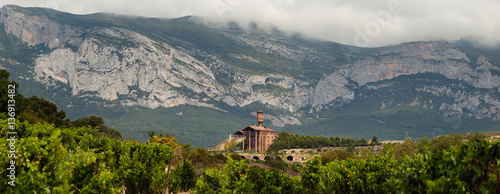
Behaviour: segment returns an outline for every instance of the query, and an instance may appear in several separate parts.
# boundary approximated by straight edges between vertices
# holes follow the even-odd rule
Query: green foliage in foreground
[[[190,161],[186,161],[174,168],[172,171],[169,178],[169,185],[168,187],[171,192],[175,193],[179,190],[185,192],[190,190],[194,185],[196,181],[195,178],[196,171],[193,166],[192,166]]]
[[[58,106],[54,103],[46,99],[33,96],[26,98],[17,92],[19,85],[15,82],[9,81],[10,73],[5,70],[0,70],[0,113],[4,113],[15,112],[15,118],[21,121],[26,121],[31,124],[38,123],[45,123],[54,124],[55,127],[72,127],[76,128],[81,127],[88,126],[99,129],[99,135],[106,135],[116,139],[122,139],[121,133],[104,125],[104,121],[102,117],[92,116],[83,118],[72,121],[66,118],[66,113],[62,110],[58,111]],[[11,103],[14,106],[6,106]]]
[[[247,166],[243,160],[239,161],[233,160],[229,156],[226,165],[222,168],[213,168],[204,170],[203,174],[197,181],[195,187],[192,191],[192,193],[266,193],[299,193],[301,190],[300,177],[290,177],[280,171],[274,170],[266,170],[263,168],[252,166]]]
[[[17,132],[15,146],[15,188],[4,183],[0,188],[0,193],[118,193],[125,188],[128,193],[161,193],[167,184],[172,192],[187,191],[194,193],[416,193],[428,192],[433,193],[500,193],[500,141],[493,142],[478,136],[473,136],[467,141],[459,144],[451,143],[445,138],[438,138],[414,143],[409,139],[399,148],[395,145],[385,146],[382,154],[356,158],[352,157],[342,157],[337,153],[332,162],[326,162],[320,158],[316,158],[306,163],[304,167],[296,167],[302,176],[290,176],[277,169],[267,170],[263,168],[247,165],[244,160],[238,161],[228,156],[225,167],[206,168],[198,179],[194,179],[196,171],[193,167],[206,157],[206,151],[197,149],[185,155],[194,162],[185,161],[171,170],[168,184],[165,169],[174,156],[173,149],[167,145],[153,142],[139,143],[134,140],[121,141],[98,135],[98,129],[85,127],[79,128],[57,128],[52,124],[30,124],[25,122],[15,124]],[[8,177],[11,158],[8,149],[0,149],[1,181],[7,183],[12,180]],[[0,121],[0,135],[7,138],[7,121],[2,114]],[[1,137],[0,146],[9,149],[11,141]],[[438,145],[429,147],[429,142]],[[458,139],[450,136],[448,139]]]
[[[424,154],[417,154],[412,157],[406,156],[396,160],[390,148],[385,154],[359,159],[352,158],[328,163],[323,166],[320,158],[316,158],[308,162],[301,170],[302,176],[290,177],[279,171],[246,166],[244,161],[236,161],[229,159],[225,167],[207,169],[196,183],[193,193],[225,193],[229,192],[244,193],[423,193],[427,192],[434,193],[500,193],[500,141],[490,142],[486,139],[477,138],[457,146],[453,146],[447,149],[440,149],[433,153],[428,151]]]
[[[26,122],[15,124],[18,133],[15,137],[15,157],[8,156],[11,142],[4,138],[0,138],[0,146],[5,149],[0,149],[0,169],[2,185],[0,189],[0,193],[119,193],[125,186],[128,193],[160,193],[164,188],[166,176],[165,169],[173,156],[171,147],[157,143],[138,143],[134,140],[119,141],[106,136],[98,137],[99,129],[86,127],[78,128],[57,128],[52,124],[30,124]],[[12,179],[6,175],[12,173],[8,169],[11,161],[15,161],[15,187],[7,184]],[[12,137],[7,134],[8,125],[7,120],[3,117],[0,121],[1,137]]]

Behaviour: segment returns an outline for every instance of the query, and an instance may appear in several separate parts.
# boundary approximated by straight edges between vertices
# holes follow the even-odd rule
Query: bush
[[[173,157],[171,147],[165,145],[154,143],[145,144],[132,141],[120,141],[106,137],[97,137],[97,130],[85,127],[79,128],[58,128],[50,124],[30,124],[26,122],[16,124],[16,128],[24,131],[22,137],[18,137],[17,142],[18,151],[16,161],[16,187],[0,187],[0,193],[43,193],[47,192],[56,193],[88,192],[103,193],[118,193],[123,185],[129,193],[159,193],[163,189],[166,176],[164,170],[169,160]],[[0,158],[0,165],[7,166],[11,160],[4,148]],[[0,135],[6,136],[8,127],[7,120],[3,118],[0,122]],[[0,146],[8,147],[9,142],[3,137],[0,141]],[[7,183],[10,179],[4,175],[0,180]],[[0,173],[7,174],[5,167]]]
[[[355,146],[351,144],[351,145],[348,146],[347,151],[353,153],[356,151]]]
[[[222,169],[216,168],[208,169],[204,170],[202,175],[191,192],[194,193],[300,193],[300,187],[296,186],[300,183],[300,178],[290,178],[285,174],[275,170],[266,170],[260,167],[248,167],[243,160],[239,161],[233,160],[232,158],[228,157],[226,165]]]
[[[176,193],[179,190],[184,192],[188,191],[192,188],[193,188],[196,182],[195,177],[196,171],[192,166],[190,161],[185,161],[184,163],[178,166],[174,169],[172,171],[169,178],[169,191]]]
[[[287,169],[288,165],[285,161],[281,160],[269,159],[270,160],[265,160],[264,163],[266,165],[273,168],[279,169],[283,171],[285,171]]]
[[[379,142],[376,136],[372,136],[374,137],[372,138],[370,144],[371,146],[383,144]]]
[[[336,150],[334,151],[329,151],[321,154],[320,156],[322,164],[324,165],[331,162],[336,161],[340,161],[345,160],[348,158],[353,158],[355,157],[353,153],[345,150]]]
[[[416,145],[411,139],[412,138],[407,138],[403,144],[396,144],[393,151],[394,157],[394,158],[398,160],[405,156],[409,156],[412,157],[418,154],[418,149]]]
[[[434,153],[438,150],[443,149],[447,149],[451,147],[460,145],[462,143],[462,139],[461,135],[446,135],[444,136],[440,136],[432,139],[432,140],[431,144],[433,145],[430,149],[430,151]]]
[[[194,149],[189,152],[188,160],[192,161],[193,166],[210,167],[214,167],[217,162],[221,162],[225,161],[225,157],[222,154],[212,155],[205,149],[203,148],[198,148]]]
[[[291,164],[290,167],[294,172],[300,172],[303,167],[304,166],[299,163],[293,163],[295,164]]]

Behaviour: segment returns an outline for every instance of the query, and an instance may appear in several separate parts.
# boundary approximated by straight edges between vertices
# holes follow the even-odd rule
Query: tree
[[[416,142],[417,150],[418,148],[419,153],[425,153],[425,152],[430,150],[431,142],[430,138],[427,136],[425,137],[420,140]]]
[[[17,118],[19,116],[24,105],[23,96],[17,92],[18,87],[19,89],[19,84],[13,81],[9,81],[10,74],[8,71],[4,70],[0,70],[0,112],[4,113],[8,113],[9,104],[13,104],[8,102],[10,100],[15,100],[14,107]]]
[[[373,136],[372,140],[371,138],[371,142],[370,145],[372,146],[376,145],[380,145],[381,144],[378,140],[376,136]]]
[[[344,160],[348,158],[354,158],[354,154],[351,152],[344,150],[335,150],[333,151],[329,151],[321,154],[321,161],[323,165],[335,161],[339,161]]]
[[[160,143],[166,145],[167,145],[175,149],[179,147],[179,143],[177,139],[172,135],[169,135],[168,133],[165,135],[162,134],[164,133],[160,133],[160,135],[154,135],[154,132],[150,131],[148,133],[150,137],[151,138],[147,141],[150,142]]]
[[[55,127],[67,126],[70,122],[69,119],[65,119],[66,113],[62,110],[58,111],[57,105],[53,103],[46,99],[36,97],[35,95],[24,100],[25,104],[23,108],[23,114],[26,120],[30,123],[50,123],[55,125]]]
[[[70,126],[73,127],[82,127],[87,126],[93,128],[98,128],[100,133],[103,135],[105,135],[109,136],[114,139],[122,139],[121,133],[115,130],[104,125],[104,121],[103,118],[95,116],[89,116],[91,117],[86,117],[75,120],[70,122]]]
[[[302,186],[306,193],[313,193],[318,190],[317,188],[319,181],[319,174],[321,166],[321,161],[319,158],[315,158],[305,163],[307,164],[305,166],[301,171],[302,175]]]
[[[431,144],[433,145],[430,149],[430,151],[434,153],[435,152],[440,149],[447,149],[451,147],[460,145],[462,142],[462,137],[458,135],[447,135],[443,136],[440,136],[433,138]]]
[[[346,151],[353,153],[356,151],[355,146],[351,144],[350,144],[347,149]]]
[[[403,144],[396,144],[396,146],[394,148],[394,155],[395,159],[400,160],[402,157],[407,156],[413,157],[414,156],[417,154],[418,154],[418,149],[415,143],[415,142],[412,141],[411,138],[407,138]]]
[[[191,189],[195,184],[195,177],[196,171],[191,164],[191,162],[190,161],[186,161],[181,165],[180,166],[180,170],[178,175],[181,179],[180,187],[181,191],[187,191]]]
[[[89,126],[93,128],[98,127],[104,124],[104,120],[100,117],[94,116],[89,116],[91,117],[86,117],[78,119],[77,120],[71,121],[71,126],[74,127],[80,127]]]
[[[356,142],[356,145],[359,146],[367,146],[368,144],[366,139],[364,138],[362,138]]]
[[[200,147],[191,151],[189,156],[188,159],[189,160],[193,162],[191,163],[195,166],[200,166],[205,167],[210,166],[210,167],[215,165],[215,159],[213,155],[210,155],[206,149]]]

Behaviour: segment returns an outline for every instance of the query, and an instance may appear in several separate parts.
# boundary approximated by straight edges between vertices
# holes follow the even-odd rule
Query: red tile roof
[[[272,129],[265,127],[251,126],[249,126],[239,131],[247,131],[253,129],[251,130],[266,131],[274,132]]]

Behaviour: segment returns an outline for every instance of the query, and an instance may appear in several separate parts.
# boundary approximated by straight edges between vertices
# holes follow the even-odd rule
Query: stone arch
[[[257,156],[253,156],[252,159],[256,160],[260,160],[261,159]]]
[[[243,159],[246,159],[246,157],[242,155],[239,156]]]
[[[270,156],[266,156],[265,155],[264,160],[271,160],[271,157]]]
[[[287,160],[289,161],[293,161],[293,156],[287,156]]]

